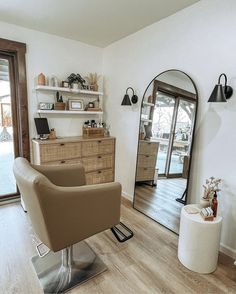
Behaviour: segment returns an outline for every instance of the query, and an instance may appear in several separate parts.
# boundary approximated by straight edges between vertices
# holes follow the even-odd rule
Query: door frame
[[[14,41],[0,38],[0,55],[4,56],[9,62],[9,71],[11,91],[12,113],[13,128],[14,140],[14,145],[15,157],[20,156],[30,160],[29,128],[28,115],[28,107],[27,88],[26,65],[25,57],[26,51],[26,44],[24,43]],[[19,192],[17,188],[17,192],[13,194],[9,194],[1,197],[1,200],[6,200],[4,199],[19,196]]]

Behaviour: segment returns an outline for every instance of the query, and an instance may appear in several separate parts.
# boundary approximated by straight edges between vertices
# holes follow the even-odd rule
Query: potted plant
[[[69,83],[70,87],[74,88],[72,89],[77,89],[79,88],[79,84],[81,84],[82,88],[83,88],[86,81],[82,78],[80,74],[76,74],[72,73],[67,79]]]
[[[206,207],[211,206],[211,202],[215,193],[220,191],[219,186],[220,182],[221,184],[221,179],[218,179],[213,176],[206,180],[206,184],[204,186],[203,184],[204,192],[204,193],[200,201],[200,205],[203,207]]]
[[[63,101],[62,95],[61,97],[58,91],[56,93],[56,97],[57,103],[56,101],[54,109],[57,110],[65,110],[66,105]]]

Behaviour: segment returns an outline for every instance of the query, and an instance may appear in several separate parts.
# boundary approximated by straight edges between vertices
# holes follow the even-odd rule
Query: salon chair
[[[19,157],[15,159],[13,169],[17,184],[22,196],[34,230],[39,239],[50,249],[49,253],[42,257],[36,256],[32,258],[32,262],[45,293],[62,293],[106,270],[106,267],[100,259],[87,244],[84,240],[98,233],[111,228],[120,223],[121,185],[118,183],[111,183],[92,185],[86,185],[85,174],[83,166],[79,165],[51,166],[37,165],[33,165],[23,158]]]

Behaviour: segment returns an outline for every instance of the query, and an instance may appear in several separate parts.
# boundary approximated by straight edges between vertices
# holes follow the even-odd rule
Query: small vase
[[[46,85],[46,79],[44,74],[42,73],[41,72],[38,76],[38,85]]]
[[[92,91],[96,91],[97,93],[98,89],[98,85],[96,84],[92,84],[91,87]]]
[[[55,87],[59,87],[59,83],[58,78],[54,75],[52,75],[50,81],[50,86]]]
[[[72,89],[77,90],[79,89],[79,84],[77,83],[72,83]]]
[[[210,200],[205,199],[201,198],[200,200],[200,204],[201,208],[205,208],[211,206],[211,204]]]

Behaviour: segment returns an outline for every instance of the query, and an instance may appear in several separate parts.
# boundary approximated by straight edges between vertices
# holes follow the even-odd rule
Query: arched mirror
[[[139,138],[135,183],[134,208],[175,232],[179,233],[180,210],[186,204],[188,193],[188,186],[192,153],[193,142],[198,100],[198,96],[196,86],[190,77],[182,71],[176,70],[168,70],[155,77],[149,84],[144,94],[142,103],[140,119]]]

